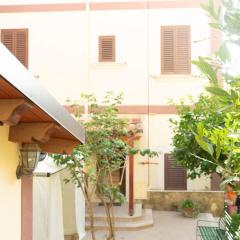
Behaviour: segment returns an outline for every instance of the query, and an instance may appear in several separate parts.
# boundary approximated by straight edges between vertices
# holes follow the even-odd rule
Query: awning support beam
[[[20,123],[18,124],[10,127],[9,134],[9,141],[10,141],[18,143],[36,143],[40,147],[41,151],[46,152],[52,153],[67,154],[71,154],[73,149],[80,143],[76,139],[76,141],[68,139],[56,138],[53,137],[54,132],[58,130],[60,128],[57,124],[53,123]]]
[[[79,143],[79,142],[71,140],[55,138],[51,138],[47,143],[43,144],[40,143],[39,146],[43,152],[57,153],[62,154],[71,154],[73,150]]]
[[[32,105],[25,100],[23,99],[0,99],[0,123],[3,124],[7,124],[11,126],[18,124],[21,118],[22,114],[32,108]]]
[[[57,124],[53,123],[19,123],[18,125],[12,126],[10,127],[9,136],[9,141],[21,143],[46,143],[50,140],[51,136],[59,127]]]

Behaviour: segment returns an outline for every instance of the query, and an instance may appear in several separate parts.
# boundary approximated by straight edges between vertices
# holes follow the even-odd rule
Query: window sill
[[[189,193],[207,193],[211,192],[216,193],[224,193],[224,191],[218,190],[220,191],[206,190],[171,190],[155,189],[148,189],[148,192],[154,192],[169,193],[173,193],[171,192],[176,193],[176,192]]]
[[[178,80],[178,82],[180,78],[181,82],[184,81],[188,82],[191,81],[198,80],[205,81],[205,79],[203,77],[195,75],[189,74],[163,74],[157,75],[151,74],[150,77],[151,79],[156,80],[160,80],[164,82],[165,81]]]
[[[125,62],[98,62],[96,63],[91,63],[90,66],[94,68],[99,67],[123,67],[127,65],[127,63]]]

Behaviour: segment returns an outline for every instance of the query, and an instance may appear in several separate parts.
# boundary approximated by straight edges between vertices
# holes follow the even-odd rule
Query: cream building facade
[[[64,105],[66,99],[79,100],[81,93],[94,93],[100,100],[107,91],[124,92],[124,100],[120,110],[122,116],[132,119],[140,119],[143,126],[143,137],[135,143],[139,148],[149,147],[160,152],[159,157],[152,162],[137,156],[134,160],[134,199],[146,199],[148,190],[161,191],[166,191],[165,176],[165,156],[171,152],[172,129],[169,122],[169,118],[177,118],[176,111],[173,107],[168,105],[170,99],[176,102],[183,98],[187,101],[189,95],[196,97],[202,92],[207,81],[200,76],[195,66],[191,65],[191,72],[185,73],[163,74],[161,68],[163,50],[162,46],[161,26],[187,26],[190,30],[190,58],[195,59],[199,56],[211,56],[220,44],[221,38],[218,32],[210,29],[208,17],[200,6],[206,0],[178,0],[140,1],[134,0],[128,1],[100,0],[84,1],[72,0],[70,4],[67,0],[27,0],[23,1],[12,0],[10,5],[8,0],[0,0],[0,29],[27,29],[28,66],[29,70],[49,91],[59,101]],[[99,61],[99,36],[114,36],[115,42],[115,61],[105,62]],[[186,188],[175,190],[192,191],[206,191],[211,190],[211,181],[209,177],[202,177],[196,180],[186,180]],[[129,175],[126,174],[126,196],[129,196]],[[15,187],[19,192],[19,184],[15,182]],[[9,148],[16,149],[10,143]],[[215,1],[217,5],[220,1]]]

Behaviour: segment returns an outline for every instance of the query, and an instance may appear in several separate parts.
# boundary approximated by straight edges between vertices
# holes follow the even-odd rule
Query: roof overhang
[[[73,147],[72,146],[80,143],[84,143],[85,139],[85,134],[84,130],[81,126],[67,111],[63,106],[59,104],[55,98],[43,87],[39,81],[35,79],[29,71],[6,49],[4,45],[0,43],[0,122],[10,125],[9,141],[24,143],[37,142],[44,151],[49,152],[70,153]]]

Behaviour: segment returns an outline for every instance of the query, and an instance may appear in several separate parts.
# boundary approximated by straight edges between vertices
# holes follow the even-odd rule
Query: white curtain
[[[62,198],[61,183],[60,179],[59,174],[55,174],[50,177],[34,177],[33,184],[33,240],[64,240],[63,219]]]

